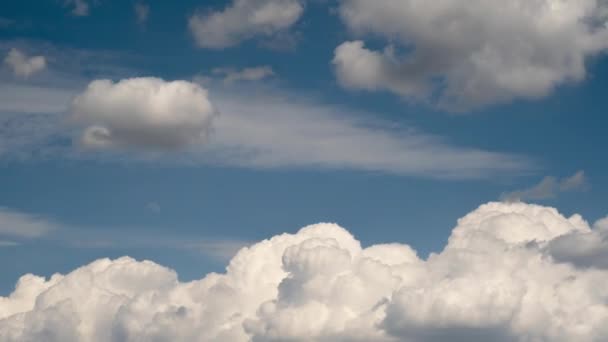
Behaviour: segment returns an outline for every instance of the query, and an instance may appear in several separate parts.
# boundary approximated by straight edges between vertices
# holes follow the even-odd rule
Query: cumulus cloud
[[[4,59],[4,63],[9,67],[15,76],[26,78],[45,69],[46,67],[46,60],[44,56],[28,56],[24,53],[18,49],[12,48]]]
[[[240,70],[232,68],[216,68],[212,70],[213,74],[222,76],[225,83],[231,83],[241,81],[257,81],[274,76],[275,74],[273,70],[270,66],[258,66],[256,67],[251,67],[240,69]]]
[[[602,341],[608,338],[605,322],[608,318],[608,271],[583,269],[554,259],[545,247],[566,234],[587,234],[592,230],[578,214],[567,219],[552,208],[516,203],[489,203],[480,207],[459,220],[443,251],[422,260],[409,245],[393,243],[363,247],[349,232],[335,224],[319,224],[306,227],[294,234],[282,234],[242,249],[231,261],[224,274],[211,273],[199,280],[181,283],[174,271],[148,261],[139,262],[127,257],[114,260],[101,259],[65,275],[57,274],[48,279],[30,275],[22,276],[10,297],[0,297],[0,338],[4,341],[143,341],[425,341],[564,341]]]
[[[548,176],[544,178],[537,184],[529,188],[501,194],[501,199],[505,201],[519,201],[542,200],[555,198],[560,193],[575,191],[580,191],[586,189],[588,186],[584,171],[580,170],[573,175],[562,179],[557,178],[552,176]]]
[[[88,0],[65,0],[64,3],[65,6],[72,7],[72,9],[71,13],[75,16],[88,16],[90,11],[90,7],[88,2],[86,1]]]
[[[386,39],[388,45],[382,52],[369,49],[359,40],[345,42],[336,49],[334,60],[338,79],[345,87],[369,90],[386,90],[416,101],[434,102],[445,110],[462,111],[518,99],[535,99],[545,96],[562,84],[583,80],[586,75],[586,62],[592,56],[605,51],[608,47],[607,2],[594,0],[557,0],[471,1],[450,0],[438,3],[421,0],[340,0],[339,13],[344,23],[358,37],[374,36]]]
[[[81,142],[86,146],[99,148],[116,146],[159,149],[171,149],[183,147],[205,138],[210,130],[215,111],[208,98],[207,91],[197,84],[185,81],[166,81],[156,78],[133,78],[119,81],[115,83],[109,80],[97,80],[90,83],[84,92],[78,95],[72,102],[70,111],[75,122],[86,125]]]
[[[189,22],[189,27],[198,45],[203,48],[220,49],[233,46],[245,40],[258,36],[271,37],[285,32],[298,21],[304,9],[304,0],[235,0],[224,9],[216,11],[200,12],[190,17]]]
[[[3,207],[0,207],[0,237],[7,236],[25,238],[34,238],[46,235],[57,228],[56,224],[47,219],[34,215],[29,214]]]

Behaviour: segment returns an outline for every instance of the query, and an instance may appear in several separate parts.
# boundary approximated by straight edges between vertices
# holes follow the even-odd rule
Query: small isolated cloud
[[[542,200],[555,198],[560,193],[585,190],[588,186],[584,171],[581,170],[569,177],[561,179],[551,176],[546,177],[539,183],[527,189],[519,190],[502,194],[501,196],[501,200],[506,201],[519,201]]]
[[[86,1],[88,0],[65,0],[64,5],[68,7],[71,7],[72,9],[71,13],[75,16],[88,16],[90,11],[90,7],[88,2]]]
[[[157,214],[161,212],[161,207],[159,203],[157,202],[150,202],[146,204],[146,209],[149,211]]]
[[[0,240],[0,248],[3,247],[12,247],[19,246],[19,243],[15,242],[16,241]]]
[[[283,33],[298,21],[304,9],[304,0],[234,0],[231,4],[224,9],[217,11],[199,12],[190,17],[189,26],[198,46],[205,48],[220,49],[233,46],[243,41],[257,36],[270,37]]]
[[[29,274],[20,278],[13,293],[7,297],[0,297],[0,341],[242,341],[411,341],[422,342],[445,341],[546,341],[559,342],[607,340],[608,270],[599,268],[591,270],[555,259],[547,247],[562,236],[570,234],[589,234],[592,230],[578,214],[568,218],[551,208],[521,203],[490,203],[481,206],[459,220],[443,251],[422,260],[408,244],[394,243],[365,247],[345,229],[335,224],[324,223],[308,226],[293,234],[282,234],[241,249],[232,259],[223,274],[213,273],[193,282],[181,283],[175,271],[148,261],[139,262],[127,257],[114,260],[101,259],[63,275],[57,274],[48,279]]]
[[[2,207],[0,207],[0,237],[6,236],[22,238],[36,238],[44,236],[57,229],[57,225],[47,219],[37,216]]]
[[[241,69],[229,68],[216,68],[212,70],[212,74],[222,76],[225,83],[231,83],[241,81],[257,81],[271,77],[275,75],[273,69],[269,66],[260,66],[256,67],[250,67]]]
[[[384,38],[388,45],[381,51],[366,48],[362,40],[346,41],[335,50],[334,63],[339,82],[345,87],[372,91],[385,90],[415,101],[430,102],[448,111],[464,111],[517,99],[536,99],[549,95],[557,86],[585,79],[587,72],[586,63],[591,57],[608,50],[607,2],[571,0],[560,1],[546,0],[533,1],[525,0],[480,0],[470,1],[452,0],[437,2],[422,0],[340,0],[339,16],[357,38]]]
[[[115,83],[109,80],[97,80],[90,83],[84,92],[78,95],[72,102],[70,111],[75,122],[86,126],[81,140],[84,146],[97,148],[112,147],[130,147],[161,150],[181,148],[204,140],[210,131],[215,111],[208,98],[207,91],[197,84],[185,81],[167,81],[157,78],[130,78]]]
[[[150,6],[147,4],[142,2],[138,2],[134,4],[134,10],[136,17],[137,23],[140,25],[144,25],[147,21],[149,16],[150,10]]]
[[[4,63],[10,68],[14,75],[19,77],[26,78],[45,69],[46,67],[46,60],[44,56],[28,56],[24,53],[16,48],[12,48],[4,59]]]

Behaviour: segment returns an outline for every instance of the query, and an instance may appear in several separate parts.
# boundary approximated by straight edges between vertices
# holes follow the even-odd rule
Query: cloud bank
[[[82,142],[85,146],[96,147],[110,147],[115,146],[145,148],[173,149],[196,143],[205,138],[209,131],[215,112],[207,96],[207,91],[197,84],[185,81],[174,81],[168,82],[158,78],[130,78],[114,83],[109,80],[97,80],[90,83],[84,92],[77,96],[72,102],[70,110],[74,121],[87,126],[82,137]]]
[[[586,77],[586,62],[591,57],[608,49],[607,2],[599,0],[537,0],[490,1],[482,0],[468,1],[454,0],[435,2],[420,0],[341,0],[339,10],[342,20],[355,36],[380,38],[387,42],[384,50],[378,51],[367,48],[362,40],[347,41],[336,48],[333,61],[339,82],[347,88],[371,90],[386,90],[415,101],[431,102],[446,110],[462,111],[518,99],[536,99],[549,94],[559,85],[582,80]]]
[[[257,36],[268,37],[283,33],[298,21],[304,10],[304,0],[235,0],[224,9],[216,11],[200,12],[190,17],[189,22],[189,27],[199,47],[214,49],[220,49],[233,46],[243,41]]]
[[[19,77],[26,78],[36,73],[43,71],[46,67],[46,60],[44,56],[28,56],[24,53],[18,49],[12,48],[4,59],[4,63],[10,68],[14,75]]]
[[[605,341],[608,337],[608,305],[608,271],[591,265],[581,265],[565,256],[555,257],[551,245],[565,236],[585,236],[596,233],[578,214],[567,219],[552,208],[520,203],[489,203],[480,207],[459,220],[442,252],[421,260],[410,246],[396,243],[363,247],[349,232],[335,224],[319,224],[306,227],[295,234],[283,234],[242,249],[232,260],[223,274],[210,274],[199,280],[182,284],[174,271],[148,261],[139,262],[127,257],[114,260],[102,259],[63,275],[57,274],[48,279],[30,275],[22,276],[10,297],[0,297],[0,339],[4,341],[337,341],[519,341]]]

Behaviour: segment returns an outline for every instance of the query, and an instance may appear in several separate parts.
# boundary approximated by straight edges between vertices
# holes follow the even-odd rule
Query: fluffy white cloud
[[[44,56],[28,56],[24,53],[16,48],[12,48],[4,59],[4,63],[10,68],[15,76],[26,78],[45,69],[46,67],[46,60]]]
[[[199,47],[218,49],[234,46],[244,40],[259,36],[271,36],[283,33],[298,21],[304,9],[303,0],[234,0],[229,6],[220,11],[200,12],[189,18],[189,27]]]
[[[197,84],[185,81],[173,81],[169,82],[156,78],[134,78],[122,80],[116,83],[109,80],[97,80],[90,83],[85,91],[76,97],[71,104],[72,117],[77,122],[87,126],[82,137],[82,144],[93,147],[103,147],[114,146],[169,149],[182,147],[203,140],[210,130],[215,111],[207,96],[207,91]]]
[[[57,225],[47,219],[41,217],[2,207],[0,207],[0,237],[5,236],[9,236],[25,238],[34,238],[46,235],[57,228]]]
[[[99,260],[65,275],[55,275],[48,280],[32,275],[22,276],[10,297],[0,297],[0,339],[4,341],[294,341],[469,341],[605,341],[608,337],[608,306],[608,270],[581,268],[557,261],[547,250],[548,245],[567,234],[588,234],[593,231],[580,216],[564,217],[552,208],[516,203],[488,203],[460,219],[443,251],[423,261],[410,246],[399,244],[377,245],[365,248],[346,230],[334,224],[321,224],[305,227],[295,234],[283,234],[242,249],[231,261],[224,274],[210,274],[199,280],[186,283],[179,282],[174,271],[150,262],[138,262],[129,258]]]
[[[552,176],[548,176],[542,179],[541,182],[527,189],[519,190],[502,194],[501,199],[505,201],[518,201],[541,200],[555,198],[560,193],[574,191],[580,191],[586,189],[588,186],[584,171],[580,170],[573,175],[562,179],[558,179]]]
[[[336,49],[334,60],[339,81],[346,87],[373,90],[387,90],[408,98],[420,101],[432,101],[438,97],[438,105],[448,110],[459,111],[521,98],[532,99],[547,95],[558,85],[584,79],[586,75],[586,60],[608,48],[607,2],[600,0],[528,0],[494,1],[478,0],[472,1],[452,0],[437,2],[421,0],[341,0],[339,11],[342,19],[355,35],[381,37],[390,42],[384,51],[374,51],[365,47],[362,41],[345,42]]]

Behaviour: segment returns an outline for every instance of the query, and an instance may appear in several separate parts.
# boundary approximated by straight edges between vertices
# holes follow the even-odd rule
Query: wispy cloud
[[[584,171],[580,170],[570,177],[559,179],[553,176],[548,176],[544,178],[537,184],[529,188],[509,192],[501,194],[501,200],[510,202],[532,200],[542,200],[556,198],[560,193],[584,190],[589,186],[585,175]]]
[[[58,225],[51,220],[38,216],[3,207],[0,207],[0,236],[7,236],[21,238],[38,238],[44,236],[57,229]]]
[[[239,81],[257,81],[265,79],[273,76],[276,74],[270,66],[258,66],[256,67],[251,67],[240,69],[226,67],[222,68],[216,68],[212,70],[212,74],[222,76],[225,83],[231,83]]]

